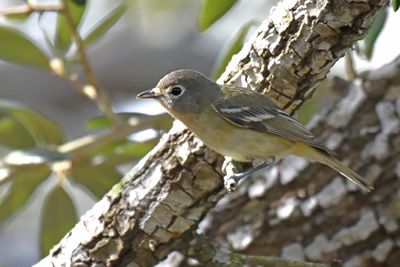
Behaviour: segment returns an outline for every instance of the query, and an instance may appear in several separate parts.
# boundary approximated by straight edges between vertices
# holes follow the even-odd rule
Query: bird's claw
[[[225,189],[229,192],[232,192],[236,190],[237,186],[237,182],[234,178],[227,176],[225,176],[224,179],[224,185]]]
[[[256,166],[250,168],[245,171],[238,173],[234,173],[237,169],[237,167],[230,159],[226,159],[223,165],[223,170],[226,174],[224,177],[224,183],[225,189],[229,192],[236,190],[239,181],[244,178],[248,176],[249,176],[257,171],[267,167],[269,167],[275,162],[275,158],[273,157],[268,157],[264,162]]]

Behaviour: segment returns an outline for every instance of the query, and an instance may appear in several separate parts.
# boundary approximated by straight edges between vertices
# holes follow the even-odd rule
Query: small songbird
[[[184,69],[172,72],[161,79],[155,88],[141,93],[137,97],[142,99],[151,98],[158,100],[171,115],[182,122],[210,148],[223,155],[239,162],[259,162],[271,157],[276,160],[292,154],[310,159],[327,165],[343,175],[368,192],[374,188],[356,173],[337,160],[331,151],[322,145],[307,129],[265,96],[252,90],[231,85],[219,85],[199,72]]]

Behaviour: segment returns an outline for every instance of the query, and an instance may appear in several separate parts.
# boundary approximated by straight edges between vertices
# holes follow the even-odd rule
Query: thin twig
[[[119,125],[123,123],[113,111],[110,99],[106,93],[101,87],[94,74],[92,67],[91,67],[81,38],[72,19],[68,5],[65,0],[60,3],[39,3],[35,0],[29,0],[26,5],[16,7],[1,9],[0,11],[0,15],[28,14],[32,12],[61,12],[65,17],[78,51],[85,76],[89,83],[93,86],[95,93],[93,96],[88,96],[96,101],[101,111],[112,121],[114,125]],[[83,86],[80,91],[81,93],[86,94]]]
[[[103,134],[90,135],[86,136],[73,140],[58,147],[58,151],[62,153],[78,153],[91,151],[103,145],[111,143],[114,141],[120,140],[132,133],[136,128],[127,124],[113,128],[110,132]]]
[[[0,10],[0,15],[9,15],[28,14],[34,12],[58,12],[62,9],[62,5],[59,3],[33,3],[29,2],[28,4],[15,7],[5,8]]]
[[[96,101],[100,109],[113,123],[115,127],[109,132],[105,134],[86,136],[64,144],[58,147],[58,150],[63,153],[79,153],[92,150],[102,145],[124,138],[134,131],[134,127],[123,122],[112,110],[112,106],[108,96],[101,87],[95,76],[92,68],[90,64],[81,38],[72,19],[68,5],[64,0],[58,3],[37,3],[36,0],[29,0],[26,5],[16,7],[0,9],[0,15],[28,14],[34,12],[42,13],[45,12],[58,12],[65,16],[66,20],[74,41],[78,50],[85,77],[94,90],[94,95],[89,95],[85,91],[85,87],[79,79],[78,74],[74,73],[70,75],[64,75],[63,72],[55,72],[56,75],[67,80],[72,88],[82,95],[89,96],[92,100]],[[39,21],[39,25],[49,44],[50,42],[43,25]]]
[[[73,39],[75,43],[80,57],[80,61],[82,65],[85,76],[90,85],[92,85],[95,91],[95,94],[93,98],[97,103],[100,109],[105,115],[108,118],[112,121],[115,126],[117,126],[124,123],[112,110],[112,105],[110,99],[106,93],[101,87],[99,83],[89,62],[83,42],[80,36],[76,26],[71,16],[70,11],[68,5],[65,0],[63,0],[64,7],[62,11],[72,35]]]

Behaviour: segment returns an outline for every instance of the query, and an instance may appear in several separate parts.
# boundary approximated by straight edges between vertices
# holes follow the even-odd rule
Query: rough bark
[[[376,191],[367,196],[352,190],[348,191],[343,181],[327,168],[308,164],[301,160],[285,161],[271,171],[269,178],[254,183],[246,182],[236,193],[228,195],[209,216],[203,230],[213,235],[226,238],[233,248],[256,254],[286,256],[303,251],[303,258],[329,263],[333,255],[348,260],[366,250],[364,241],[384,228],[378,220],[378,211],[382,211],[390,227],[397,226],[388,203],[394,203],[397,181],[385,168],[396,165],[392,151],[385,153],[379,152],[380,144],[391,141],[389,127],[373,132],[383,119],[370,110],[382,99],[385,89],[381,89],[379,94],[374,90],[366,95],[356,91],[357,106],[344,103],[330,110],[327,124],[323,118],[316,123],[316,133],[320,133],[330,147],[337,150],[339,155],[346,155],[352,166],[371,180],[380,175]],[[225,194],[221,177],[221,166],[223,158],[207,148],[178,122],[160,142],[133,170],[84,216],[71,232],[36,266],[124,266],[129,263],[133,266],[150,266],[160,261],[171,252],[189,245],[193,232],[203,218]],[[384,0],[362,1],[329,0],[321,1],[283,1],[271,13],[270,18],[265,21],[251,40],[233,60],[219,81],[223,83],[234,82],[263,92],[289,111],[294,111],[312,92],[318,82],[324,79],[330,68],[356,40],[360,40],[370,26],[377,11],[388,2]],[[382,246],[375,251],[387,251],[387,247],[395,248],[394,239],[381,239],[377,236],[375,241]],[[373,152],[362,152],[368,148],[391,159],[389,165],[384,165],[382,158],[367,157]],[[279,214],[285,214],[284,203],[296,202],[295,209],[283,218]],[[391,101],[376,109],[383,114],[394,107]],[[352,229],[358,229],[368,227],[367,232],[360,237],[352,235]],[[272,178],[294,181],[284,185]],[[379,187],[386,182],[393,182],[393,187]],[[318,205],[314,205],[314,197],[318,198]],[[372,204],[368,210],[366,203]],[[320,243],[328,245],[328,250]]]
[[[186,257],[193,257],[197,262],[197,266],[217,267],[230,265],[228,266],[233,267],[254,266],[273,267],[334,267],[326,264],[311,263],[302,261],[287,260],[275,257],[248,255],[230,250],[226,245],[222,245],[218,242],[202,235],[196,237],[191,240],[188,247],[189,247],[185,254]],[[185,257],[181,254],[176,254],[162,262],[168,266],[194,266],[189,263],[185,262]]]
[[[229,244],[230,248],[251,255],[274,255],[289,259],[304,260],[319,262],[340,261],[347,267],[398,266],[400,258],[399,236],[400,202],[400,98],[398,91],[400,84],[400,57],[389,64],[379,69],[364,73],[361,77],[349,82],[336,78],[333,85],[348,93],[333,105],[314,117],[313,125],[320,135],[326,137],[324,142],[376,187],[371,193],[364,193],[356,189],[355,186],[333,171],[320,164],[313,164],[298,158],[286,158],[283,162],[255,178],[241,185],[240,189],[224,198],[224,205],[219,205],[208,214],[202,229],[204,233]]]

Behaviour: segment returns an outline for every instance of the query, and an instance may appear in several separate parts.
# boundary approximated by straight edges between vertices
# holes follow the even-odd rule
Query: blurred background
[[[226,15],[204,32],[199,32],[197,25],[202,1],[168,0],[128,0],[129,9],[121,19],[102,38],[88,49],[89,58],[98,79],[112,99],[114,110],[119,112],[132,111],[154,114],[161,113],[162,109],[156,103],[149,101],[136,102],[135,97],[138,92],[153,87],[164,74],[179,68],[191,68],[210,75],[215,67],[218,57],[241,26],[250,21],[261,21],[267,17],[271,7],[277,2],[269,0],[239,0]],[[50,117],[59,123],[64,131],[66,140],[72,140],[91,132],[85,128],[86,121],[101,114],[96,105],[73,90],[67,82],[47,71],[0,61],[0,98],[19,102]],[[0,225],[0,267],[14,267],[31,265],[41,259],[38,243],[39,233],[39,220],[44,194],[55,181],[45,181],[35,193],[32,198],[24,208]],[[376,68],[400,54],[400,46],[396,46],[398,35],[389,34],[400,26],[400,16],[389,11],[387,22],[376,44],[373,57],[370,61],[355,57],[357,70]],[[80,30],[83,35],[92,25],[121,1],[95,0],[89,2]],[[40,45],[45,47],[41,31],[37,24],[38,16],[34,14],[23,22],[14,22],[0,16],[0,24],[17,27]],[[79,215],[92,206],[95,200],[86,194],[81,188],[73,187],[72,193]],[[50,35],[55,32],[56,14],[45,14],[41,19]],[[1,0],[0,10],[24,4],[23,1]],[[332,75],[344,75],[343,62],[339,61],[331,72]]]

